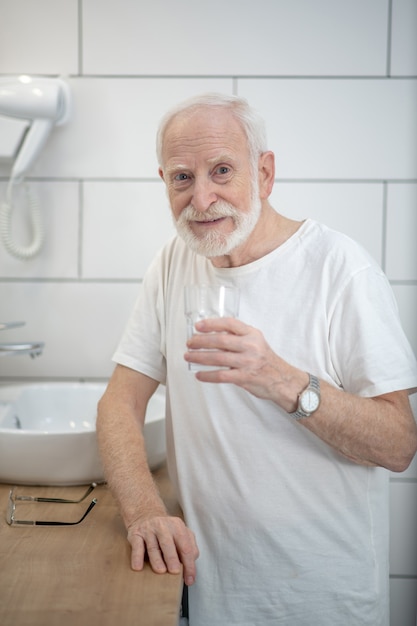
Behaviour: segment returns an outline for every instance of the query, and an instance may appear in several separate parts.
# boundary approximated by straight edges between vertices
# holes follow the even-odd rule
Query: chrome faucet
[[[0,356],[11,356],[21,354],[28,354],[33,358],[42,354],[44,346],[44,342],[31,342],[17,343],[0,343]],[[0,330],[4,330],[24,326],[26,322],[22,322],[14,322],[0,323]]]

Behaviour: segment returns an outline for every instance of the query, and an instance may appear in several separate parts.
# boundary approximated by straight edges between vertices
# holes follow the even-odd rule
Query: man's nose
[[[210,179],[202,178],[196,178],[194,182],[193,193],[191,200],[192,205],[196,211],[205,212],[212,204],[216,202],[218,198],[213,187],[213,183]]]

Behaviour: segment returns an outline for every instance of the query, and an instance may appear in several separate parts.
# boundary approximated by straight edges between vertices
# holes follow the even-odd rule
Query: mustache
[[[218,201],[212,205],[203,213],[200,211],[196,211],[190,203],[181,213],[179,221],[183,222],[196,221],[208,221],[222,218],[223,217],[236,217],[238,214],[238,210],[232,205],[223,201]]]

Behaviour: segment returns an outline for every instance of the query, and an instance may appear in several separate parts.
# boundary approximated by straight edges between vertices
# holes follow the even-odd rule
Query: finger
[[[177,549],[175,544],[171,537],[166,540],[160,540],[160,554],[166,566],[167,571],[173,574],[177,574],[181,572],[181,562],[177,552]]]
[[[143,539],[139,535],[135,535],[129,536],[128,534],[128,539],[130,543],[131,547],[131,565],[132,569],[136,571],[140,571],[143,569],[144,563],[145,548]]]
[[[128,533],[128,539],[131,545],[132,550],[131,557],[131,567],[136,571],[140,571],[143,569],[145,557],[145,552],[147,553],[151,567],[157,573],[165,573],[167,570],[157,538],[153,536],[145,539],[141,534]]]
[[[240,335],[247,334],[249,327],[239,319],[228,317],[219,317],[217,318],[206,318],[195,323],[195,327],[198,332],[228,332]]]
[[[148,545],[147,550],[149,560],[152,570],[156,573],[161,574],[167,572],[167,566],[163,557],[161,549],[158,545]]]
[[[238,351],[242,349],[242,337],[234,334],[223,332],[219,333],[202,333],[193,335],[187,342],[187,347],[192,350],[206,349],[207,350],[217,350]]]
[[[196,567],[195,562],[199,555],[199,551],[195,539],[194,534],[190,531],[185,538],[181,536],[178,540],[177,549],[183,565],[183,573],[184,581],[189,587],[195,582],[196,576]]]
[[[209,365],[230,366],[235,366],[234,363],[225,362],[224,357],[231,360],[235,356],[247,352],[251,347],[251,340],[248,341],[248,335],[244,336],[226,332],[215,332],[211,333],[202,333],[193,335],[187,342],[186,360]]]

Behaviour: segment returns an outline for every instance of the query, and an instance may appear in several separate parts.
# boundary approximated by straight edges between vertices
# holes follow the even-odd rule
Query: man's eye
[[[225,166],[220,166],[216,169],[216,173],[221,175],[229,173],[230,169],[229,167]]]
[[[174,179],[176,181],[184,181],[188,179],[188,175],[184,173],[180,173],[176,175]]]

